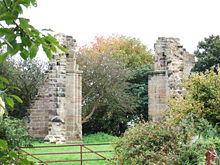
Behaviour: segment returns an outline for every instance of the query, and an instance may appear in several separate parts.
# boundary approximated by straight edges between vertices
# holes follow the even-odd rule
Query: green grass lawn
[[[82,144],[87,144],[106,143],[110,143],[115,142],[113,141],[117,139],[117,137],[112,136],[102,133],[97,133],[99,134],[95,134],[83,137],[83,141]],[[80,147],[78,146],[75,146],[71,147],[61,147],[41,148],[26,149],[24,150],[32,154],[35,153],[45,153],[66,152],[80,152]],[[53,155],[34,155],[44,161],[67,160],[80,160],[80,154],[61,154],[59,155],[55,154]],[[113,149],[112,145],[99,145],[95,146],[86,146],[89,148],[94,151],[106,151],[113,150]],[[103,165],[108,164],[108,161],[104,160],[100,160],[96,161],[89,161],[83,162],[83,165]],[[101,159],[101,157],[93,153],[84,153],[83,155],[83,159]],[[80,165],[80,162],[62,162],[58,163],[49,163],[47,164],[56,165]],[[52,146],[50,145],[60,146],[60,143],[59,145],[51,144],[43,144],[45,143],[35,141],[34,143],[33,141],[33,146]],[[106,153],[98,153],[110,159],[112,158],[114,153],[112,152],[108,152]],[[81,143],[79,143],[68,143],[64,145],[79,144]],[[84,147],[82,151],[86,152],[90,151],[86,149]],[[35,161],[33,158],[29,157],[29,160]]]

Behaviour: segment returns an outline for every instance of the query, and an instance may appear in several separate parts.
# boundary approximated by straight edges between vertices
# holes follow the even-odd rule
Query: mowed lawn
[[[85,144],[108,143],[112,143],[118,138],[113,136],[112,136],[102,133],[99,133],[95,134],[83,137],[83,143],[70,143],[64,145]],[[59,147],[41,148],[23,149],[26,151],[31,154],[36,153],[51,153],[72,152],[80,152],[80,147],[78,146],[75,146],[71,147]],[[71,160],[80,160],[80,154],[54,154],[52,155],[35,155],[36,157],[41,159],[43,161],[50,161]],[[113,146],[111,145],[98,145],[92,146],[89,145],[85,147],[87,147],[94,151],[113,151]],[[99,160],[95,161],[87,161],[83,162],[83,165],[102,165],[109,164],[109,162],[105,160]],[[101,157],[93,153],[84,153],[83,155],[83,159],[102,159]],[[75,162],[63,162],[49,163],[47,164],[56,165],[79,165],[82,163],[79,161]],[[34,143],[33,141],[33,146],[59,146],[62,144],[56,144],[58,145],[52,144],[43,144],[45,143],[35,141]],[[109,159],[113,158],[113,152],[106,152],[100,153],[98,153]],[[82,152],[88,152],[90,151],[84,148],[83,148]],[[29,156],[29,160],[35,161],[37,160],[35,160]]]

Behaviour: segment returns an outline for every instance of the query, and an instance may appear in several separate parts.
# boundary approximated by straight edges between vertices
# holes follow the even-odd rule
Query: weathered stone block
[[[82,91],[81,84],[81,76],[82,72],[78,70],[74,53],[75,41],[72,37],[63,35],[64,34],[59,34],[55,36],[60,43],[60,44],[64,46],[68,51],[67,55],[59,50],[56,54],[53,55],[53,58],[49,65],[50,65],[49,70],[47,73],[47,81],[43,84],[39,90],[39,93],[30,110],[30,114],[29,119],[30,121],[28,125],[30,134],[34,137],[41,137],[41,138],[46,136],[45,140],[48,142],[59,143],[74,141],[74,139],[77,141],[81,141],[82,135],[81,116],[74,114],[81,114]],[[57,120],[61,118],[60,122]],[[77,133],[70,133],[75,132]]]
[[[181,94],[183,90],[181,86],[182,80],[184,76],[188,76],[193,65],[194,61],[194,57],[187,52],[179,43],[179,39],[175,38],[171,38],[159,37],[155,45],[155,58],[156,60],[153,66],[153,72],[149,74],[148,81],[148,106],[149,116],[151,120],[159,120],[162,118],[164,111],[168,108],[166,104],[170,97],[177,97]]]

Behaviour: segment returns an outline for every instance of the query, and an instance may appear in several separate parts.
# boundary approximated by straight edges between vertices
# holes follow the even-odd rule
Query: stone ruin
[[[148,112],[150,120],[155,121],[160,120],[163,116],[164,111],[168,108],[167,104],[169,99],[173,97],[179,97],[184,89],[181,86],[183,78],[189,76],[191,70],[194,64],[194,56],[190,54],[181,46],[178,38],[170,38],[160,37],[154,45],[155,49],[155,62],[153,66],[153,71],[150,75],[148,79]]]
[[[34,101],[29,111],[30,113],[28,125],[30,135],[35,138],[44,138],[46,142],[59,143],[82,141],[82,135],[81,113],[82,99],[82,71],[79,70],[76,61],[74,50],[76,43],[74,39],[70,36],[66,36],[62,34],[59,34],[55,36],[61,45],[67,49],[67,54],[59,51],[53,55],[52,61],[50,63],[45,82],[39,89],[37,98]],[[177,97],[181,95],[183,89],[182,89],[181,85],[183,78],[189,75],[194,63],[194,56],[188,53],[180,44],[178,38],[168,38],[160,37],[155,44],[155,61],[152,72],[149,76],[148,83],[148,103],[149,119],[155,121],[160,120],[163,116],[164,111],[168,108],[167,105],[169,98],[173,97]]]
[[[55,36],[60,44],[67,49],[67,53],[61,52],[59,49],[57,53],[53,54],[52,60],[50,62],[45,81],[39,89],[38,94],[31,107],[29,111],[30,114],[28,123],[29,131],[30,135],[35,138],[45,138],[46,142],[56,143],[75,142],[83,140],[82,139],[81,108],[82,104],[82,72],[78,68],[74,51],[76,45],[76,41],[70,36],[66,36],[62,34],[59,34]]]

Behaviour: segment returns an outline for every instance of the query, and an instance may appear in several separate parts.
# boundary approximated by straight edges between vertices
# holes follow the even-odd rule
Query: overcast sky
[[[77,41],[78,45],[83,45],[93,40],[96,35],[101,35],[108,36],[112,34],[119,34],[139,38],[148,48],[153,49],[153,46],[158,37],[176,37],[180,38],[181,43],[191,54],[196,48],[197,43],[212,34],[216,35],[220,35],[220,0],[37,0],[38,4],[38,8],[31,8],[25,11],[25,17],[31,18],[31,24],[40,29],[47,28],[53,29],[56,33],[61,32],[68,35],[72,35]]]

